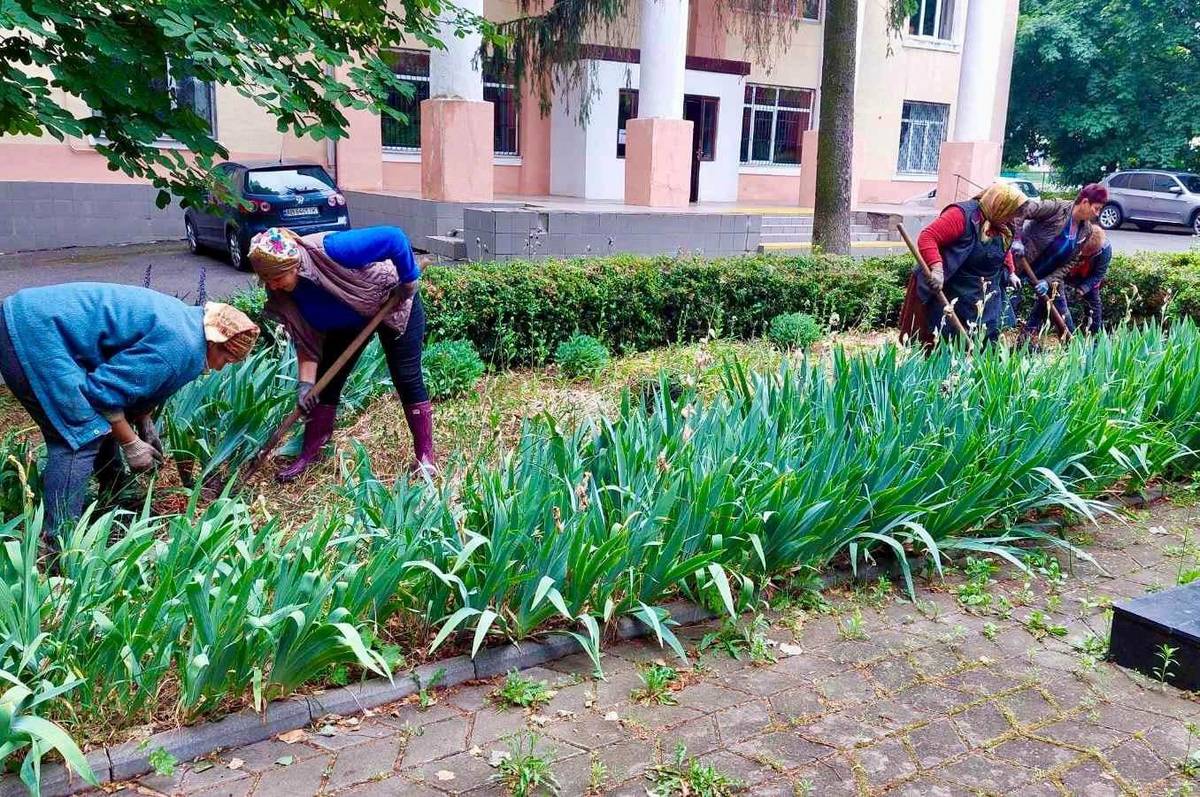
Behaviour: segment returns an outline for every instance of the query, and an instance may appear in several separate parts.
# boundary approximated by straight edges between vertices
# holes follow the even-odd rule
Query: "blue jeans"
[[[14,396],[28,412],[41,431],[47,448],[47,460],[43,475],[43,502],[45,510],[42,534],[44,542],[53,550],[59,549],[64,525],[77,519],[82,513],[90,477],[95,473],[109,477],[120,470],[118,447],[110,435],[99,438],[77,449],[72,448],[50,422],[31,387],[8,333],[2,305],[0,305],[0,374]]]

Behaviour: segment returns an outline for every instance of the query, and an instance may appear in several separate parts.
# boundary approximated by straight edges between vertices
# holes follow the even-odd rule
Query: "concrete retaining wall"
[[[379,225],[394,225],[403,228],[414,248],[430,251],[432,247],[427,238],[434,236],[446,236],[457,230],[463,230],[465,205],[458,203],[440,202],[412,197],[350,191],[345,193],[353,226],[357,228]],[[477,207],[517,207],[512,203],[482,203]]]
[[[155,206],[156,189],[147,185],[81,183],[0,181],[0,252],[6,252],[79,246],[98,246],[182,239],[184,234],[182,209],[175,203],[161,210]]]
[[[582,255],[604,255],[616,253],[657,254],[693,253],[714,256],[742,254],[755,251],[760,239],[762,217],[754,214],[730,214],[630,212],[578,212],[466,208],[464,212],[463,237],[470,260],[500,260]]]

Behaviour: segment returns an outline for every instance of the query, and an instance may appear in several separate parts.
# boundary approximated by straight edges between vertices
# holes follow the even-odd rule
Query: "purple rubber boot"
[[[413,438],[414,452],[414,462],[410,472],[416,477],[424,474],[435,475],[437,471],[433,441],[433,423],[432,402],[427,401],[404,406],[406,420]]]
[[[306,422],[301,453],[297,459],[288,466],[277,472],[276,481],[283,483],[294,481],[310,466],[321,459],[323,448],[331,439],[336,417],[337,405],[318,404],[312,410]]]

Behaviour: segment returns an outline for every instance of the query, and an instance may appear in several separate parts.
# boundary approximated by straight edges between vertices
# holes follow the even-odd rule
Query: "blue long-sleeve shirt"
[[[333,233],[325,236],[322,242],[327,255],[343,267],[353,269],[362,268],[373,263],[388,260],[395,264],[400,283],[410,282],[420,278],[420,273],[408,239],[400,228],[389,226],[377,226]],[[366,320],[350,307],[308,280],[301,279],[292,295],[304,318],[318,331],[325,332],[332,330],[360,327]]]
[[[145,288],[99,283],[71,283],[21,290],[2,302],[9,334],[28,381],[49,420],[72,448],[77,449],[109,432],[106,414],[159,403],[205,371],[206,343],[203,328],[203,308],[190,306],[172,297]]]

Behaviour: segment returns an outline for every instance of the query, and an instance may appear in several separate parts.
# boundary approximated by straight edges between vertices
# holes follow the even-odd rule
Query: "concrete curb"
[[[476,657],[459,656],[420,666],[405,677],[392,680],[376,679],[311,695],[298,695],[272,702],[261,715],[247,709],[214,722],[157,733],[144,742],[129,743],[93,751],[86,756],[101,783],[126,780],[150,773],[149,752],[162,747],[182,763],[224,749],[239,747],[270,739],[278,734],[306,726],[328,714],[347,716],[402,700],[434,681],[438,687],[456,686],[472,680],[490,678],[514,670],[528,669],[583,651],[578,642],[567,634],[555,633],[540,641],[529,641],[482,649]],[[90,787],[60,764],[44,767],[42,797],[68,797]],[[898,562],[860,567],[857,574],[842,569],[819,576],[824,588],[834,588],[853,581],[873,581],[880,576],[896,577],[901,572]],[[663,606],[677,626],[695,625],[717,616],[702,607],[683,599]],[[615,638],[622,641],[654,635],[650,626],[628,615],[615,622]],[[1163,491],[1153,487],[1143,496],[1119,496],[1114,503],[1128,507],[1144,507],[1163,497]],[[0,776],[0,797],[28,797],[28,791],[15,775]]]
[[[490,678],[515,669],[528,669],[583,651],[577,641],[566,634],[552,634],[543,641],[531,641],[482,649],[474,660],[464,655],[427,664],[391,681],[376,679],[311,695],[297,695],[269,703],[262,715],[248,709],[209,723],[162,732],[142,742],[132,742],[92,751],[86,756],[101,784],[131,779],[150,772],[149,752],[162,748],[183,763],[219,750],[249,745],[272,738],[280,733],[305,727],[329,713],[346,716],[402,700],[435,680],[438,687],[456,686],[472,680]],[[43,767],[41,797],[67,797],[92,787],[60,764]],[[709,611],[684,600],[664,606],[678,626],[695,624],[714,617]],[[632,618],[620,618],[615,625],[618,640],[630,640],[652,634],[651,628]],[[28,790],[15,775],[0,776],[0,797],[28,797]]]

